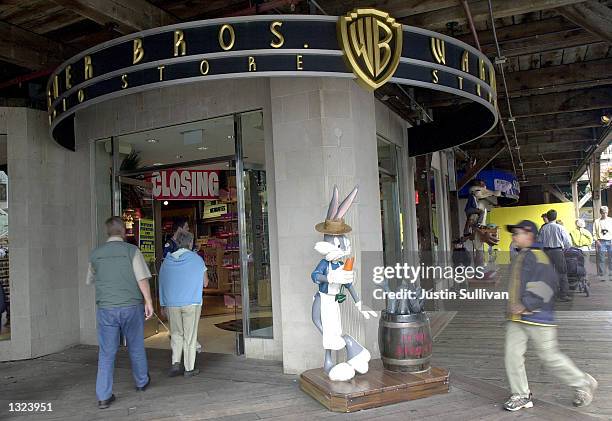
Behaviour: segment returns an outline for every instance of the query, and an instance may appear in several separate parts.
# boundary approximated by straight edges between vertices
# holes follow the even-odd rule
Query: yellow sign
[[[146,262],[150,263],[155,261],[155,240],[154,221],[150,219],[139,219],[139,248]]]
[[[204,219],[215,218],[223,215],[227,213],[227,204],[214,204],[212,205],[205,205],[204,209],[203,216]]]
[[[345,57],[361,85],[370,90],[376,89],[388,81],[393,75],[397,68],[401,57],[403,36],[402,25],[387,13],[371,8],[366,8],[355,10],[339,18],[337,28],[339,42]]]

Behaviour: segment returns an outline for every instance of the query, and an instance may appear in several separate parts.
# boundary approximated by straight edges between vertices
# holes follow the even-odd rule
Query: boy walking
[[[518,224],[506,226],[519,250],[512,263],[509,287],[508,318],[506,330],[505,353],[505,366],[512,395],[504,404],[504,408],[510,411],[533,407],[532,397],[528,384],[524,363],[524,357],[528,341],[532,342],[540,359],[547,369],[564,383],[575,389],[574,406],[579,407],[590,405],[598,384],[594,378],[578,369],[571,360],[559,350],[556,327],[554,319],[554,298],[557,287],[557,275],[548,258],[536,241],[537,227],[532,221],[524,220]]]

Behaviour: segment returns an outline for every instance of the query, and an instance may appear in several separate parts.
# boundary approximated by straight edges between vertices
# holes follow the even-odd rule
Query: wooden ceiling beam
[[[101,25],[113,24],[118,32],[126,34],[151,28],[172,24],[179,22],[176,18],[163,10],[153,5],[145,0],[52,0],[56,3],[85,17]]]
[[[492,0],[494,18],[500,18],[565,6],[581,2],[574,0]],[[449,22],[456,22],[460,25],[466,24],[467,20],[463,7],[457,2],[455,6],[449,7],[439,10],[430,11],[411,16],[401,19],[402,23],[419,27],[430,29],[436,29],[443,28]],[[474,22],[489,21],[489,14],[488,1],[483,0],[469,2],[469,6]]]
[[[531,116],[600,109],[612,107],[612,86],[603,86],[579,90],[575,90],[553,93],[512,98],[510,102],[513,116],[518,117]],[[506,101],[498,101],[499,108],[503,116],[509,116]]]
[[[605,58],[607,59],[562,65],[530,70],[506,73],[506,77],[508,88],[510,95],[524,93],[552,88],[558,91],[562,91],[570,89],[577,85],[588,86],[598,86],[604,83],[612,83],[612,58]],[[503,87],[498,84],[498,92],[503,92]]]
[[[566,20],[559,16],[554,18],[544,20],[534,21],[497,28],[496,32],[502,53],[505,57],[512,57],[565,48],[599,42],[599,38],[573,23]],[[477,32],[483,52],[493,59],[497,54],[496,47],[491,30]],[[470,44],[473,38],[471,34],[467,34],[456,37],[460,40]]]
[[[381,0],[375,1],[369,0],[318,0],[317,2],[326,13],[330,15],[343,15],[349,11],[359,7],[376,7],[389,13],[395,18],[401,18],[412,15],[440,10],[457,5],[458,0]]]
[[[59,64],[67,58],[77,53],[75,49],[66,45],[10,24],[0,21],[0,59],[32,70],[41,70],[49,68]]]
[[[505,43],[535,38],[544,34],[552,34],[561,33],[578,28],[580,26],[568,21],[562,17],[558,16],[553,18],[528,22],[500,27],[496,27],[496,32],[497,38],[502,48]],[[478,31],[478,35],[481,46],[485,47],[494,46],[494,39],[492,31],[488,29],[482,31]],[[470,43],[473,39],[472,33],[462,35],[455,37],[463,42]]]
[[[589,128],[596,128],[601,126],[601,111],[595,110],[590,111],[574,112],[547,115],[523,117],[516,120],[515,125],[517,133],[521,133],[525,134],[532,133],[548,132],[560,131],[572,129]],[[507,129],[511,132],[511,126]]]
[[[604,4],[594,0],[589,0],[581,3],[561,7],[557,10],[565,17],[606,42],[612,44],[612,10]]]

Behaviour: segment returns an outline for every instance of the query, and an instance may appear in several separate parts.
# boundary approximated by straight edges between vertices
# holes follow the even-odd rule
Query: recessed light
[[[163,202],[163,205],[168,205],[169,202],[167,200]]]
[[[160,166],[164,164],[162,163],[155,163],[152,165],[156,166]]]
[[[150,139],[149,139],[145,142],[150,143],[156,143],[160,142],[156,139],[152,138]]]
[[[230,140],[234,138],[234,136],[233,135],[229,135],[228,134],[227,139],[231,139]]]
[[[205,146],[201,146],[196,149],[201,150],[206,150],[209,148]]]
[[[183,158],[183,155],[178,154],[177,153],[176,158],[179,159]]]

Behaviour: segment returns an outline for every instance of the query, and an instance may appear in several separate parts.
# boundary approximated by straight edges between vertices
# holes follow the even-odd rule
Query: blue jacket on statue
[[[327,281],[323,281],[319,275],[327,276],[328,271],[330,265],[333,271],[334,270],[341,266],[345,262],[330,262],[324,259],[322,259],[318,264],[315,269],[311,274],[311,278],[314,283],[318,284],[319,292],[324,293],[328,293],[328,287],[329,283]],[[346,288],[350,287],[353,283],[344,284]]]

